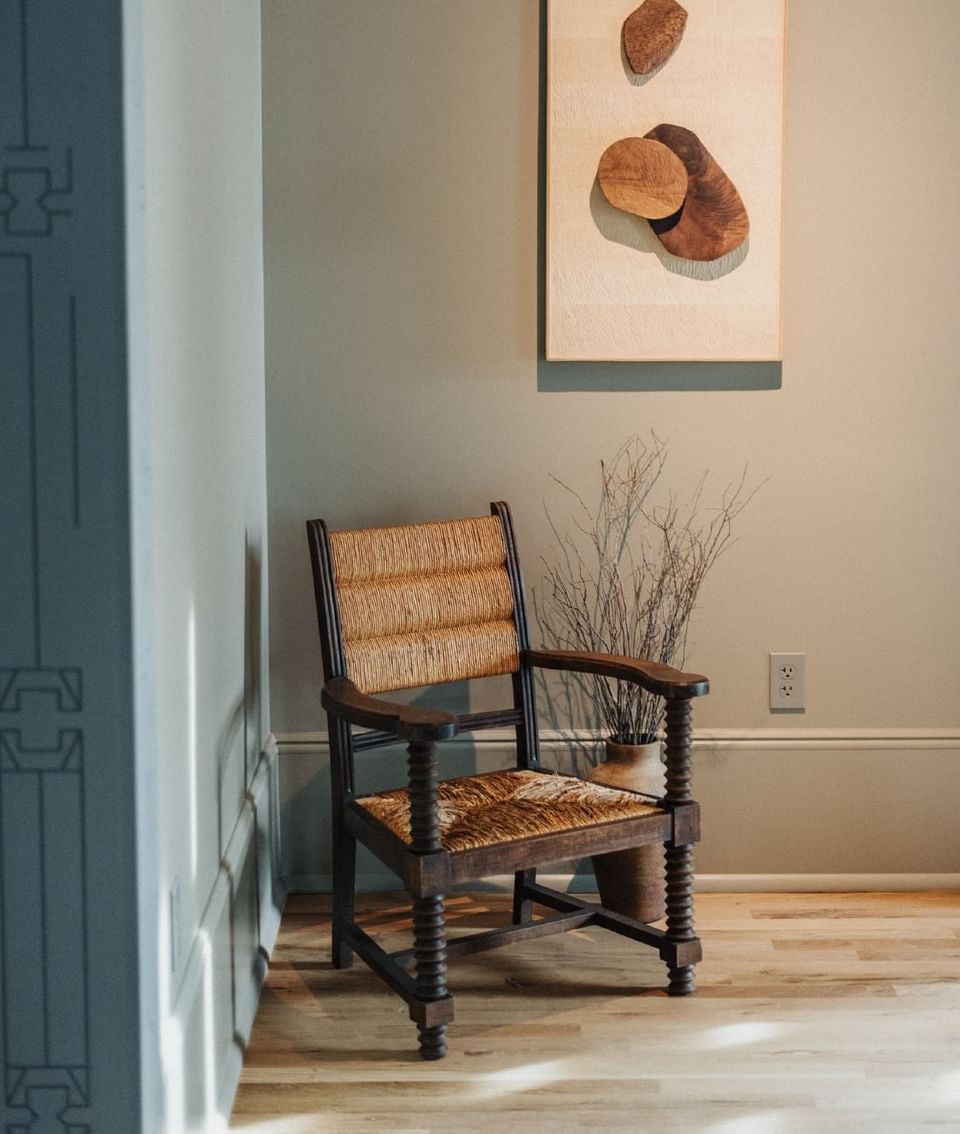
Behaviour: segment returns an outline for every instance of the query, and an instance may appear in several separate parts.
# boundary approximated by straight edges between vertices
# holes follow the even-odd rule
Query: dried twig
[[[551,478],[573,499],[572,534],[563,533],[547,508],[547,518],[556,542],[556,559],[544,559],[544,592],[535,596],[536,611],[544,633],[557,647],[623,655],[683,666],[689,622],[703,582],[719,556],[733,544],[732,523],[758,490],[746,488],[746,473],[725,488],[718,507],[702,509],[706,472],[684,505],[670,492],[660,504],[650,498],[660,481],[667,458],[667,444],[652,432],[649,444],[634,436],[627,441],[608,463],[600,461],[600,499],[592,509],[576,490],[555,476]],[[613,739],[623,743],[643,743],[655,738],[663,720],[663,701],[633,685],[608,679],[570,675],[582,686],[591,686],[603,723]]]

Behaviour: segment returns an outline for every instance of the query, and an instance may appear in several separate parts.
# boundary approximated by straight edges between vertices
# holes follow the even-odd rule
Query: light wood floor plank
[[[652,951],[593,928],[453,961],[449,975],[457,1012],[446,1059],[428,1064],[415,1055],[416,1033],[403,1004],[360,963],[340,973],[330,967],[327,900],[294,896],[288,906],[246,1056],[232,1128],[262,1134],[499,1132],[638,1131],[719,1134],[960,1131],[960,894],[941,891],[909,894],[703,894],[697,898],[698,929],[706,951],[694,997],[674,999],[664,995],[665,970]],[[452,933],[491,927],[509,917],[508,901],[498,895],[458,895],[447,902]],[[363,900],[363,922],[390,949],[408,943],[405,901],[391,896]]]

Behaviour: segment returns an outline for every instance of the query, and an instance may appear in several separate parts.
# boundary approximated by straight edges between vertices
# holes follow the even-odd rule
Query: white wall
[[[143,943],[150,962],[146,979],[159,985],[156,1012],[164,1130],[210,1130],[229,1108],[262,974],[261,947],[270,947],[277,920],[275,753],[270,751],[267,705],[264,378],[259,4],[254,0],[132,0],[127,6],[128,121],[131,398],[141,824],[155,831],[157,852],[141,864],[141,901],[154,936]]]
[[[695,712],[701,731],[728,730],[719,742],[698,748],[697,775],[706,814],[701,870],[729,873],[947,872],[960,870],[960,850],[943,800],[956,798],[960,719],[947,675],[960,667],[959,528],[953,519],[958,475],[960,219],[953,203],[960,164],[956,125],[960,6],[936,0],[802,0],[789,6],[784,227],[784,364],[781,390],[544,392],[537,385],[538,4],[534,0],[284,1],[264,9],[265,202],[273,721],[290,754],[288,786],[290,816],[310,816],[320,801],[321,780],[307,742],[324,725],[317,695],[321,677],[302,519],[319,514],[338,527],[479,513],[501,496],[513,504],[529,583],[536,584],[549,537],[541,501],[559,502],[549,472],[583,488],[628,433],[653,428],[671,441],[671,476],[681,489],[706,467],[720,486],[748,464],[754,477],[771,479],[741,519],[741,541],[715,569],[692,631],[689,665],[712,676],[713,694]],[[801,716],[772,716],[767,707],[767,651],[806,651],[808,708]],[[867,799],[869,818],[847,830],[840,815]],[[291,871],[324,872],[323,856],[289,864]],[[291,840],[307,840],[295,817]]]

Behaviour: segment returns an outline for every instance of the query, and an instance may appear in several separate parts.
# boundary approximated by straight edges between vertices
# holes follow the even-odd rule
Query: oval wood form
[[[688,174],[683,162],[671,149],[659,142],[645,138],[625,138],[614,143],[606,149],[599,161],[597,177],[601,190],[610,204],[617,208],[647,219],[665,218],[675,214],[682,204],[687,192]]]
[[[665,248],[674,255],[690,260],[709,261],[718,259],[738,248],[749,235],[749,217],[736,187],[695,134],[686,128],[668,124],[659,124],[644,137],[663,143],[683,161],[688,175],[687,196],[681,208],[672,216],[662,219],[651,219],[651,226]]]
[[[688,13],[676,0],[646,0],[624,22],[622,33],[624,52],[633,72],[639,75],[646,75],[663,65],[675,50],[683,35]]]

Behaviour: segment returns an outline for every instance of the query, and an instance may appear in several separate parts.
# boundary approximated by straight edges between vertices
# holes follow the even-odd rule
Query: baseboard
[[[693,730],[692,745],[695,750],[721,746],[771,749],[881,750],[893,748],[910,750],[960,748],[960,726],[941,728],[815,728],[793,727],[763,728],[706,728]],[[595,729],[540,729],[541,748],[577,745],[599,750],[603,743],[603,734]],[[322,731],[278,733],[275,740],[281,753],[327,751],[327,734]],[[444,742],[444,746],[468,745],[476,748],[507,747],[514,741],[512,730],[495,730],[474,734],[466,734]]]
[[[786,874],[750,874],[704,875],[696,878],[696,889],[703,893],[725,892],[729,893],[782,892],[798,893],[809,892],[908,892],[936,890],[960,890],[960,873],[940,872],[936,873],[888,873]]]

